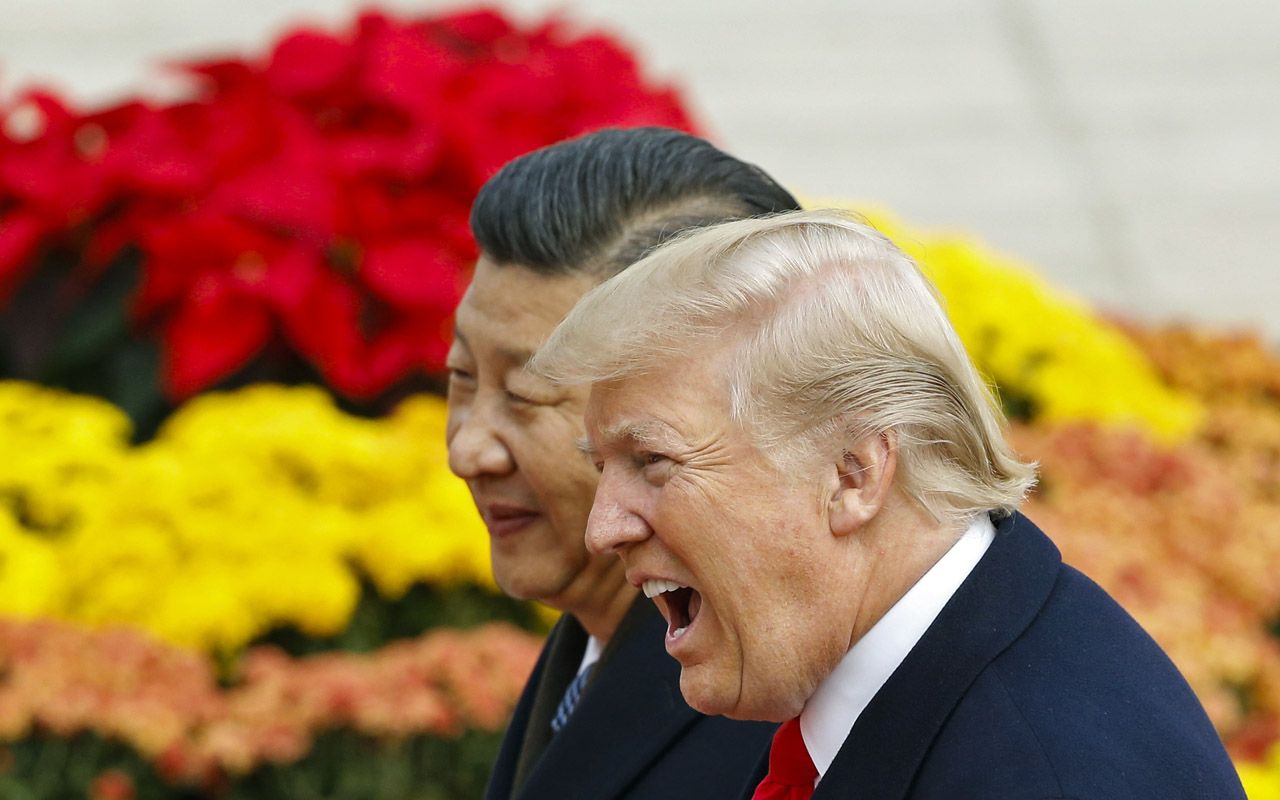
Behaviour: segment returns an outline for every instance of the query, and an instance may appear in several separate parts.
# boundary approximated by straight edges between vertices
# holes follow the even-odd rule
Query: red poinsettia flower
[[[31,268],[40,252],[63,234],[85,223],[101,210],[108,198],[109,186],[100,162],[104,151],[95,127],[85,123],[49,92],[31,92],[18,98],[12,107],[0,111],[0,301],[6,298],[13,285]]]
[[[141,254],[142,280],[132,308],[137,328],[163,337],[165,387],[174,399],[189,396],[234,372],[266,348],[288,348],[314,365],[336,390],[353,397],[374,397],[413,371],[439,371],[447,348],[451,315],[476,254],[466,220],[478,187],[506,161],[535,148],[603,126],[651,124],[693,127],[675,94],[646,84],[632,55],[608,37],[576,34],[560,21],[522,29],[494,11],[478,11],[400,21],[383,14],[365,13],[348,32],[300,29],[284,35],[262,60],[216,60],[178,66],[195,84],[188,100],[167,106],[133,102],[81,116],[44,94],[25,99],[43,115],[43,131],[25,141],[0,136],[0,283],[16,280],[49,241],[77,229],[89,275],[129,247]]]

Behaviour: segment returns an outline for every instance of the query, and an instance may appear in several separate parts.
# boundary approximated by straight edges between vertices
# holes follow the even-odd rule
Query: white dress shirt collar
[[[576,674],[579,674],[598,661],[602,655],[603,647],[601,641],[594,636],[589,636],[588,640],[586,644],[583,657]]]
[[[818,781],[826,773],[860,714],[905,658],[985,553],[996,535],[988,514],[979,515],[957,541],[851,649],[810,698],[799,719],[804,741],[818,771]]]

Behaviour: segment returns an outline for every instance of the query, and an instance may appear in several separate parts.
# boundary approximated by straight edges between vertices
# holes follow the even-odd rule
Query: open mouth
[[[668,622],[668,636],[672,639],[679,639],[693,623],[699,612],[702,601],[700,593],[691,587],[681,585],[673,581],[661,579],[646,580],[642,587],[646,596],[654,600]]]

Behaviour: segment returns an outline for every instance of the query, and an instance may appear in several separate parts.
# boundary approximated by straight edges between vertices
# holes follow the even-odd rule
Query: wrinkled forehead
[[[640,441],[651,435],[653,409],[647,407],[644,382],[651,375],[633,374],[590,384],[588,398],[584,413],[586,430],[593,450],[602,445],[626,441]]]
[[[659,449],[687,442],[711,429],[720,429],[730,418],[729,378],[724,359],[714,352],[697,356],[673,356],[638,372],[591,384],[585,415],[590,446],[595,449],[613,446],[648,449]]]
[[[589,400],[587,416],[587,436],[582,449],[591,454],[609,450],[661,450],[680,444],[684,439],[677,430],[659,418],[649,415],[642,409],[634,409],[631,413],[605,410],[592,416],[592,406]]]

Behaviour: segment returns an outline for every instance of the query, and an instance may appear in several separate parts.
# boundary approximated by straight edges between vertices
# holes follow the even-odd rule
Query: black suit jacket
[[[994,543],[911,652],[862,713],[813,795],[813,800],[1047,800],[1244,800],[1245,794],[1222,744],[1197,699],[1169,659],[1129,615],[1092,581],[1064,563],[1052,542],[1024,516],[1016,515],[998,522]],[[744,797],[764,774],[768,763],[762,759]]]
[[[775,725],[767,723],[745,723],[701,715],[685,704],[679,690],[679,664],[664,651],[666,623],[651,601],[641,596],[632,606],[605,649],[569,721],[559,733],[552,735],[548,724],[583,656],[587,635],[575,619],[566,614],[553,629],[513,715],[486,791],[486,800],[608,800],[612,798],[710,800],[735,797],[748,778],[761,751],[768,747]]]

